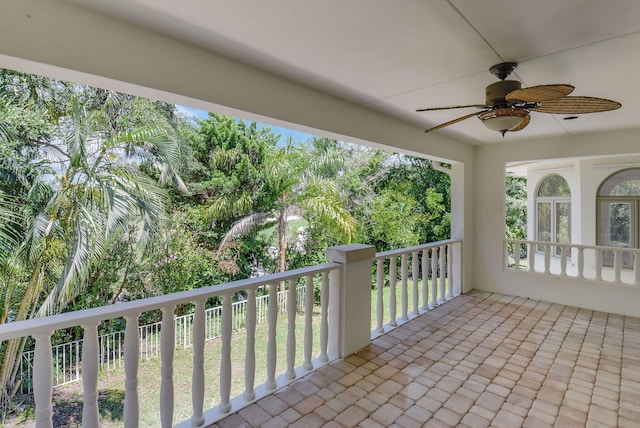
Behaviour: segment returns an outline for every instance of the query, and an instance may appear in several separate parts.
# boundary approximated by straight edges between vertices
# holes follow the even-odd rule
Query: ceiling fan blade
[[[542,85],[519,89],[512,91],[505,96],[506,101],[542,102],[564,97],[570,94],[574,89],[573,85],[561,84],[553,84],[549,85]]]
[[[432,132],[445,127],[462,121],[475,116],[478,116],[483,113],[490,110],[485,110],[485,111],[473,113],[463,116],[453,120],[449,121],[428,129],[424,132]]]
[[[509,132],[516,132],[521,130],[527,126],[530,122],[530,114],[527,114],[524,118],[522,123],[517,127],[513,129],[509,130]]]
[[[606,99],[601,98],[577,96],[572,96],[540,102],[539,106],[535,108],[535,111],[544,113],[559,114],[579,114],[601,112],[617,109],[621,107],[620,103]]]
[[[487,108],[487,106],[478,104],[473,104],[475,105],[469,105],[447,106],[441,107],[427,108],[417,109],[416,112],[430,111],[445,110],[451,109],[468,108],[472,107],[481,108]]]

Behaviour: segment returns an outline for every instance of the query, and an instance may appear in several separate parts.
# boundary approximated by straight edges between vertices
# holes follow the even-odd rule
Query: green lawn
[[[300,227],[307,227],[308,223],[305,219],[301,218],[295,218],[287,222],[287,242],[293,242],[297,240],[298,235],[298,231]],[[271,242],[273,246],[278,246],[277,224],[274,225],[259,231],[258,234],[262,239],[268,242]]]

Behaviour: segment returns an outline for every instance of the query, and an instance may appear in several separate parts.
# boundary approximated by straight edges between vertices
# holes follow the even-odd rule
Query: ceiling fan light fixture
[[[488,129],[502,133],[503,137],[506,132],[517,128],[523,123],[529,113],[526,109],[518,108],[497,108],[481,114],[479,118]]]

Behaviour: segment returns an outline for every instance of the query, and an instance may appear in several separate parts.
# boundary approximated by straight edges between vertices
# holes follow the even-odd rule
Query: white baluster
[[[278,284],[269,284],[268,317],[268,332],[267,355],[267,375],[266,388],[269,392],[275,390],[277,385],[275,380],[276,360],[276,335],[278,307],[278,296],[277,292],[278,288]]]
[[[81,380],[80,367],[80,362],[83,360],[79,357],[81,356],[80,349],[80,341],[76,341],[74,345],[75,353],[75,362],[76,360],[75,367],[75,380]]]
[[[582,279],[584,278],[584,248],[582,247],[578,247],[577,250],[578,250],[577,261],[577,269],[578,271],[577,278]]]
[[[320,347],[320,362],[328,362],[328,355],[327,351],[328,345],[328,316],[329,294],[329,277],[328,272],[323,272],[322,276],[321,295],[321,302]]]
[[[453,261],[452,244],[448,244],[446,247],[446,261],[447,283],[447,300],[453,298],[453,288],[454,284],[453,279]]]
[[[175,334],[174,311],[173,307],[162,307],[161,340],[161,377],[160,400],[160,409],[161,423],[162,427],[171,427],[173,423],[174,397],[173,368],[173,362],[175,346]]]
[[[602,281],[602,276],[603,258],[602,251],[600,248],[596,248],[596,280],[598,281]]]
[[[231,381],[231,341],[233,321],[232,295],[226,292],[223,296],[222,321],[221,361],[220,366],[220,387],[221,401],[219,407],[221,413],[229,413],[231,409],[230,397]]]
[[[256,314],[256,293],[255,288],[251,288],[247,292],[246,332],[245,359],[245,388],[244,397],[245,401],[249,402],[255,400],[255,394],[254,387],[256,366],[255,349]]]
[[[288,299],[287,306],[288,322],[287,343],[286,341],[287,353],[286,357],[287,367],[286,375],[287,379],[292,380],[296,378],[295,369],[295,359],[296,341],[295,332],[297,307],[296,309],[297,296],[296,298],[297,290],[297,279],[293,279],[289,281],[289,287],[287,295]]]
[[[377,300],[376,304],[377,314],[377,327],[376,331],[379,333],[384,333],[384,299],[383,295],[384,283],[384,259],[377,259],[376,278],[376,282]]]
[[[544,273],[548,275],[549,273],[550,275],[550,270],[551,250],[551,244],[545,244],[544,247]]]
[[[125,369],[125,389],[124,412],[124,424],[126,428],[131,428],[138,427],[139,423],[139,400],[137,386],[138,388],[138,372],[140,348],[139,336],[138,319],[139,314],[125,316],[126,323],[124,343]]]
[[[445,267],[446,259],[446,251],[444,246],[440,246],[439,251],[439,269],[440,291],[440,298],[439,302],[442,303],[446,301],[446,292],[445,288],[446,286],[445,282],[446,278],[446,271]]]
[[[428,310],[429,306],[428,279],[429,280],[429,249],[423,249],[421,255],[422,285],[422,297],[423,301],[422,308],[424,311]]]
[[[431,308],[436,307],[438,303],[437,292],[438,265],[438,247],[433,247],[431,250],[431,276],[432,280],[431,295],[432,299],[431,300]]]
[[[51,332],[39,334],[33,336],[35,340],[34,362],[33,391],[35,407],[36,428],[53,428],[52,417],[52,401],[53,379],[53,361],[51,349]]]
[[[82,426],[88,428],[99,427],[98,394],[98,390],[97,386],[99,367],[97,323],[87,324],[82,326],[84,332],[83,336],[82,357],[83,408],[82,419]]]
[[[304,358],[305,356],[304,368],[309,371],[313,369],[312,358],[313,332],[313,311],[314,301],[313,278],[310,274],[306,278],[305,301],[305,319],[304,342]]]
[[[403,321],[407,321],[409,319],[408,316],[408,258],[407,254],[402,254],[401,259],[401,300],[402,314],[401,316]]]
[[[419,315],[419,266],[420,268],[419,262],[418,253],[416,250],[412,255],[412,269],[413,291],[413,312],[416,316]]]
[[[191,425],[197,427],[204,425],[203,405],[204,401],[204,351],[206,331],[206,323],[205,300],[196,300],[195,305],[193,335],[193,361],[192,384],[192,398],[193,414],[191,420]]]
[[[617,283],[621,283],[621,278],[622,258],[622,254],[621,250],[614,250],[614,266],[615,282]]]
[[[515,262],[514,269],[517,271],[521,270],[520,269],[521,250],[520,248],[521,242],[517,240],[515,240],[511,242],[515,243],[514,244],[514,264]],[[507,247],[508,249],[508,244]]]
[[[535,255],[536,251],[535,246],[537,245],[533,242],[529,242],[528,252],[529,268],[529,272],[535,272],[535,259],[536,261]]]
[[[559,246],[561,253],[561,257],[560,261],[561,267],[561,276],[567,276],[567,257],[568,247],[564,245],[560,245],[562,246]]]
[[[393,326],[397,326],[396,315],[396,308],[397,304],[396,299],[397,268],[396,260],[396,256],[390,256],[389,269],[390,293],[389,302],[390,318],[389,325]]]

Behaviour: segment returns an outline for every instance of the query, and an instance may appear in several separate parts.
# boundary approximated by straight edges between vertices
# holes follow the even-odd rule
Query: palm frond
[[[127,151],[131,152],[135,151],[135,158],[148,163],[158,170],[160,176],[159,181],[160,185],[170,184],[184,194],[188,193],[187,187],[178,173],[180,158],[180,148],[176,141],[170,137],[170,131],[161,127],[152,127],[137,130],[133,132],[121,133],[111,137],[104,145],[103,150],[112,149],[118,147],[128,146]]]
[[[305,198],[301,198],[300,206],[310,220],[324,225],[334,230],[341,235],[346,242],[350,243],[355,235],[356,226],[355,221],[340,199],[338,191],[334,187],[327,185],[321,185],[324,180],[315,183],[314,192],[307,194]]]
[[[56,312],[63,307],[74,297],[78,295],[82,288],[81,286],[88,278],[89,270],[93,263],[97,262],[104,253],[105,243],[103,234],[97,233],[100,229],[99,224],[96,220],[96,212],[85,206],[78,206],[76,220],[73,228],[71,244],[68,258],[62,274],[58,282],[45,299],[37,313],[42,317]]]
[[[239,237],[244,236],[261,226],[271,218],[271,213],[258,212],[260,213],[253,213],[235,222],[224,236],[218,248],[218,251],[222,251],[235,239]]]
[[[20,205],[16,197],[0,192],[0,264],[13,255],[20,244],[21,236],[21,225],[23,221],[22,214],[19,208]]]
[[[207,209],[208,215],[214,220],[227,219],[247,215],[253,209],[254,203],[252,197],[248,193],[244,192],[238,195],[226,195],[213,198]]]

